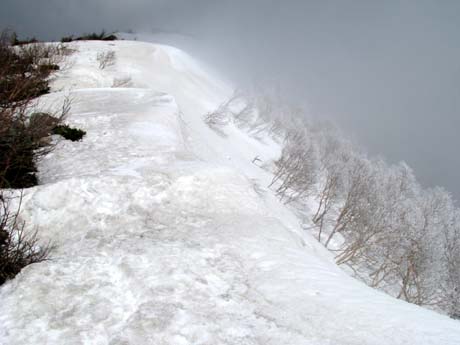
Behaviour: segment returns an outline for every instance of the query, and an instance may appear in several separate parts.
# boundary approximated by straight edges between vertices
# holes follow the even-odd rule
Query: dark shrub
[[[23,142],[15,141],[17,142],[11,141],[0,140],[0,172],[2,180],[0,184],[5,188],[27,188],[37,185],[37,179],[35,174],[37,171],[34,159],[34,153],[33,146],[24,139]],[[12,149],[14,146],[14,152]]]
[[[60,41],[64,43],[73,41],[94,40],[111,41],[118,40],[118,37],[114,34],[107,34],[104,29],[99,33],[94,33],[96,32],[84,34],[81,36],[75,38],[72,36],[67,36],[62,38]]]
[[[17,37],[13,40],[12,45],[14,46],[30,44],[37,43],[39,42],[35,37],[31,38],[29,38],[22,40],[17,39]]]
[[[55,134],[60,135],[63,137],[68,140],[74,141],[78,141],[82,139],[86,132],[80,129],[73,128],[68,126],[69,125],[59,125],[53,128],[52,133]]]
[[[112,34],[103,38],[104,41],[111,41],[118,40],[118,37],[116,35]]]
[[[68,43],[73,41],[74,39],[75,38],[71,35],[72,36],[65,36],[61,38],[61,43]]]
[[[59,70],[60,69],[59,65],[53,64],[43,64],[38,66],[38,71],[41,73],[49,74],[50,72]]]
[[[34,186],[38,183],[35,173],[37,172],[36,163],[36,159],[47,151],[42,146],[42,139],[46,137],[51,133],[52,129],[61,119],[56,118],[52,121],[43,114],[34,114],[28,123],[25,119],[25,116],[14,116],[7,118],[7,114],[3,111],[3,116],[2,123],[3,127],[0,133],[0,188],[26,188]],[[37,151],[41,148],[42,152]]]
[[[114,34],[107,34],[104,29],[99,33],[87,33],[77,37],[74,37],[73,35],[61,37],[61,43],[68,43],[74,41],[96,40],[109,41],[119,40],[118,39],[118,37]]]
[[[50,140],[46,140],[50,134],[55,134],[60,135],[68,140],[74,141],[78,141],[82,139],[86,132],[80,129],[72,128],[67,125],[58,125],[62,121],[62,117],[57,118],[45,113],[35,113],[31,116],[29,121],[24,120],[25,117],[14,117],[7,121],[0,121],[0,125],[5,125],[0,132],[0,188],[28,188],[37,185],[38,181],[36,175],[37,170],[36,165],[37,159],[49,152],[53,147]]]

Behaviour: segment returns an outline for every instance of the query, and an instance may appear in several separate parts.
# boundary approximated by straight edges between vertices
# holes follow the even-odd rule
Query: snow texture
[[[40,163],[40,186],[28,189],[25,194],[22,217],[29,229],[37,228],[43,240],[53,240],[57,247],[52,260],[27,267],[20,275],[0,288],[0,343],[5,345],[24,344],[92,344],[96,345],[189,344],[357,345],[374,344],[460,345],[460,322],[392,298],[353,279],[335,265],[329,253],[300,227],[300,221],[266,189],[271,175],[251,161],[256,155],[265,163],[279,156],[280,147],[270,139],[256,140],[232,125],[225,127],[226,137],[219,136],[202,122],[203,115],[214,109],[231,94],[231,87],[217,78],[182,51],[168,46],[130,41],[112,42],[75,42],[70,45],[79,51],[72,56],[72,67],[59,73],[54,85],[55,92],[42,99],[43,104],[52,104],[69,94],[73,101],[68,123],[88,131],[82,142],[60,141],[55,151]],[[116,51],[116,64],[103,70],[98,68],[97,52]],[[115,79],[130,77],[130,88],[111,88]]]

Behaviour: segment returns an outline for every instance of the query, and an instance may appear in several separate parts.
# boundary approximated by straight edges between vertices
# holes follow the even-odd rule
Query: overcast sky
[[[460,135],[460,1],[426,1],[422,0],[382,1],[233,0],[129,0],[0,0],[0,24],[4,27],[10,26],[26,37],[34,35],[46,39],[58,39],[63,35],[100,30],[157,29],[189,35],[198,42],[198,54],[230,77],[238,81],[245,81],[256,77],[277,80],[299,100],[308,105],[308,111],[315,116],[334,120],[371,153],[381,154],[391,162],[403,160],[413,167],[422,184],[444,186],[460,200]]]

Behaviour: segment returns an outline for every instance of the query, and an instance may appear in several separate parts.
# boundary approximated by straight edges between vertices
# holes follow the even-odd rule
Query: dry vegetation
[[[12,189],[21,189],[31,187],[38,183],[36,175],[37,170],[36,164],[39,159],[50,152],[54,147],[48,138],[62,122],[70,108],[70,102],[66,99],[61,110],[53,114],[38,112],[34,112],[38,97],[50,91],[49,83],[51,74],[55,71],[59,70],[64,58],[69,54],[68,50],[61,45],[39,43],[35,40],[19,41],[16,35],[4,31],[0,37],[0,284],[14,277],[24,267],[33,263],[44,261],[48,258],[51,248],[49,244],[41,245],[37,237],[37,232],[26,231],[24,224],[19,221],[22,196],[16,198]]]
[[[116,54],[114,51],[110,50],[111,51],[102,52],[98,53],[97,56],[98,65],[101,70],[114,65],[116,61]]]
[[[17,198],[18,205],[15,211],[11,211],[11,202],[14,198],[1,193],[0,196],[0,285],[13,278],[25,267],[31,264],[41,262],[48,260],[52,247],[51,243],[40,243],[36,231],[29,232],[24,229],[25,224],[19,220],[19,215],[22,199],[22,195]]]

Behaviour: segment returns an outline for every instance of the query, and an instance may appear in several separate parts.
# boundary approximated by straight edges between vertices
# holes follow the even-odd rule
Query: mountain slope
[[[227,127],[227,137],[218,136],[203,123],[202,117],[232,93],[230,87],[208,73],[186,54],[174,48],[139,42],[119,41],[115,42],[80,42],[71,44],[79,51],[72,56],[73,66],[60,74],[54,85],[60,91],[44,97],[43,104],[51,103],[69,93],[73,101],[69,122],[88,131],[82,142],[60,142],[55,151],[40,163],[40,179],[43,184],[25,192],[22,218],[30,228],[38,227],[41,238],[55,241],[54,260],[27,267],[18,277],[0,288],[0,344],[233,344],[459,344],[460,323],[380,293],[349,277],[335,265],[328,252],[300,228],[298,219],[266,189],[271,176],[250,161],[257,155],[265,162],[276,157],[281,149],[268,138],[259,142],[232,126]],[[116,64],[103,70],[98,69],[97,53],[114,49],[117,55]],[[130,77],[124,88],[111,88],[115,79]]]

